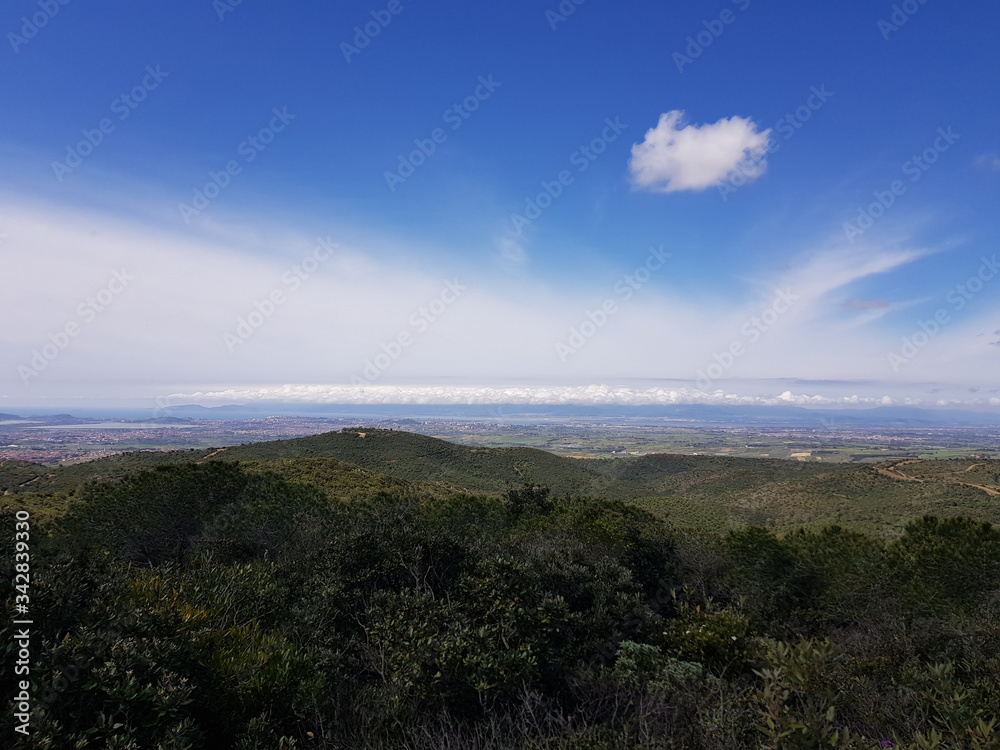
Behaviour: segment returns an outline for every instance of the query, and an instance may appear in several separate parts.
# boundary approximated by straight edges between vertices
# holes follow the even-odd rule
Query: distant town
[[[143,420],[78,418],[71,415],[24,416],[0,414],[0,461],[22,461],[50,465],[78,462],[129,451],[156,451],[227,446],[312,435],[357,426],[402,430],[441,438],[471,446],[504,447],[533,447],[571,458],[594,459],[654,453],[779,458],[799,461],[864,462],[924,458],[963,458],[986,459],[1000,457],[1000,426],[908,426],[871,428],[868,424],[818,419],[808,422],[776,417],[770,421],[725,424],[713,419],[536,417],[501,418],[424,418],[272,416],[242,419],[206,419],[170,417]]]

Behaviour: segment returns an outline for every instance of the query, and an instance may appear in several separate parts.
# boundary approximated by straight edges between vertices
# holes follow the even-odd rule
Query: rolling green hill
[[[570,459],[532,448],[473,448],[399,430],[349,429],[309,437],[250,444],[219,449],[128,453],[55,468],[20,462],[0,462],[0,493],[6,496],[4,504],[60,512],[85,483],[118,480],[137,471],[170,464],[239,461],[252,470],[272,471],[289,480],[317,486],[333,498],[349,500],[384,492],[399,493],[418,491],[435,497],[465,492],[496,496],[525,485],[549,486],[555,496],[591,496],[628,501],[676,524],[720,528],[757,525],[780,529],[834,522],[868,532],[897,534],[908,521],[929,514],[945,517],[961,515],[1000,524],[1000,461],[929,460],[860,465],[728,457],[658,454],[603,460]]]
[[[790,463],[656,457],[604,464],[566,462],[529,451],[474,451],[408,435],[347,433],[285,444],[118,458],[89,467],[97,481],[49,495],[30,490],[41,485],[68,487],[87,473],[79,467],[51,471],[25,464],[3,465],[7,528],[15,528],[10,506],[32,507],[30,545],[21,530],[19,576],[0,576],[0,596],[32,617],[32,736],[1,744],[15,748],[300,748],[304,750],[476,748],[483,750],[727,750],[731,748],[996,749],[1000,690],[1000,530],[970,519],[923,517],[884,540],[835,526],[791,531],[797,521],[816,524],[836,512],[856,520],[871,512],[883,525],[932,501],[981,516],[997,506],[987,482],[994,466],[953,462],[889,463],[867,470],[801,468]],[[481,486],[496,487],[550,470],[564,488],[578,482],[624,494],[656,489],[690,495],[612,500],[550,495],[536,486],[489,498],[425,478],[480,476]],[[6,619],[0,626],[5,643],[23,643],[22,624]],[[333,452],[422,479],[408,479],[341,461]],[[0,663],[0,683],[13,685],[11,659]],[[783,533],[740,526],[749,519],[769,523]],[[22,712],[7,693],[8,715]],[[129,467],[171,462],[122,475]]]
[[[262,460],[330,457],[402,479],[448,483],[474,491],[494,494],[526,484],[545,484],[558,494],[599,494],[610,485],[604,477],[580,462],[559,457],[544,451],[528,448],[479,448],[462,446],[427,436],[391,430],[345,430],[307,437],[227,448],[224,455],[229,460]]]

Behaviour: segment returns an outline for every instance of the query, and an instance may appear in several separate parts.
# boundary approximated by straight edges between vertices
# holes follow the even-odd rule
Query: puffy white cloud
[[[684,111],[674,110],[661,115],[656,127],[648,130],[642,143],[633,145],[630,169],[634,187],[655,192],[672,192],[684,190],[702,190],[719,184],[738,171],[749,181],[758,178],[766,169],[766,154],[771,130],[758,131],[756,124],[747,118],[736,117],[724,118],[713,124],[684,125]]]

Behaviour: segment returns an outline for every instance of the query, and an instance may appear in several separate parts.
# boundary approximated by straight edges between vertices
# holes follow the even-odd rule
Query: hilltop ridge
[[[60,508],[88,482],[116,481],[135,472],[166,465],[211,462],[239,462],[252,471],[266,471],[323,489],[329,496],[347,500],[375,492],[421,492],[433,496],[463,493],[497,496],[524,486],[546,486],[558,497],[600,497],[626,501],[679,525],[730,527],[750,524],[781,528],[832,522],[869,531],[896,534],[908,520],[930,514],[946,517],[960,515],[1000,524],[1000,460],[924,460],[870,464],[823,464],[774,459],[656,454],[587,461],[562,457],[534,448],[486,448],[465,446],[405,431],[356,427],[312,436],[218,448],[124,453],[73,465],[50,467],[24,462],[0,462],[0,491],[10,503]]]

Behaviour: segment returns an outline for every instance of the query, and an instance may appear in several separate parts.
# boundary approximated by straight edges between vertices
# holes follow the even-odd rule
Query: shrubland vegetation
[[[463,491],[497,498],[512,487],[539,485],[550,487],[554,496],[592,496],[624,501],[641,507],[669,523],[718,531],[756,525],[780,531],[804,527],[819,528],[832,523],[874,535],[898,536],[909,521],[927,515],[950,517],[961,515],[1000,525],[1000,461],[965,459],[852,464],[806,463],[786,460],[656,454],[599,460],[575,460],[528,448],[473,448],[402,431],[350,429],[316,436],[215,449],[127,453],[78,464],[50,467],[21,462],[0,462],[0,509],[25,507],[49,519],[62,512],[87,482],[116,480],[138,470],[179,463],[197,464],[207,461],[235,461],[273,471],[291,480],[306,481],[342,498],[361,496],[378,490],[397,491],[404,487],[435,496]]]
[[[94,472],[100,480],[43,495],[11,494],[2,522],[12,530],[15,503],[62,503],[34,528],[32,543],[33,672],[36,700],[31,737],[13,745],[26,748],[276,748],[605,750],[687,748],[1000,748],[1000,531],[979,519],[918,517],[893,536],[864,534],[833,525],[776,531],[746,524],[680,524],[619,500],[551,490],[517,453],[434,469],[419,450],[393,458],[388,439],[366,469],[296,448],[281,457],[279,443],[240,457],[234,448],[205,462],[203,453],[145,468]],[[512,463],[522,474],[506,477],[508,488],[470,492],[457,480],[479,462]],[[407,466],[394,476],[370,468],[378,461]],[[8,617],[0,627],[5,644],[13,641]],[[696,518],[699,503],[688,499],[685,512]],[[9,656],[2,684],[13,683]],[[665,469],[644,482],[664,481]]]

